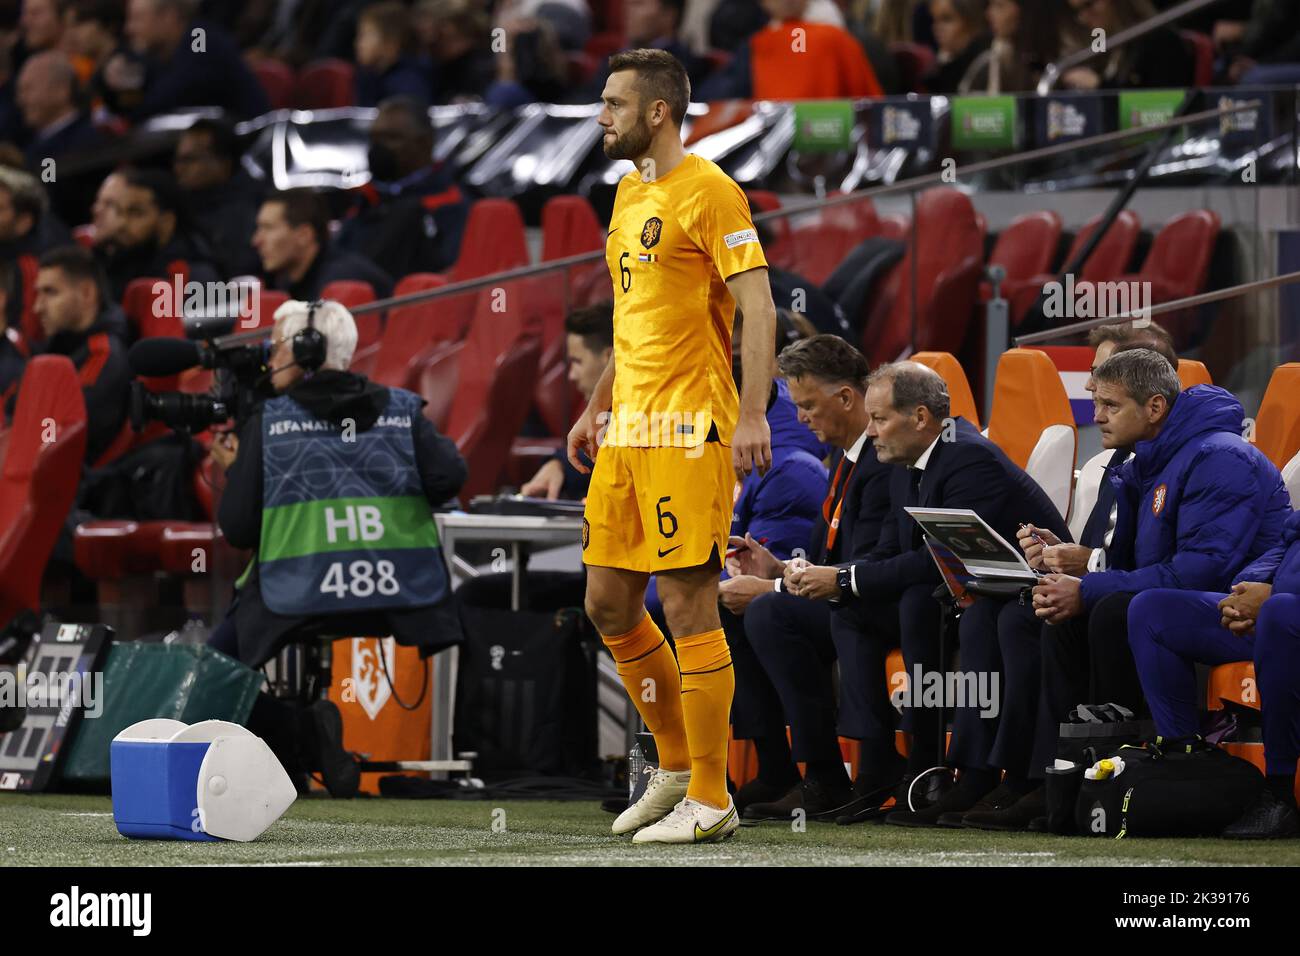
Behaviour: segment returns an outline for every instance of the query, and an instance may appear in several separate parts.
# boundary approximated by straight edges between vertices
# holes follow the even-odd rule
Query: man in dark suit
[[[746,818],[788,818],[795,809],[803,809],[810,818],[824,817],[852,799],[851,787],[838,746],[835,702],[829,666],[839,657],[841,669],[857,666],[852,608],[834,608],[829,600],[812,600],[785,592],[785,570],[794,562],[808,560],[797,556],[784,563],[748,535],[734,540],[736,573],[722,586],[724,606],[735,613],[743,613],[744,634],[776,691],[791,729],[793,760],[807,765],[804,778],[773,793],[771,783],[760,778],[737,793],[737,804],[746,803]],[[865,394],[869,366],[864,356],[841,338],[831,335],[818,335],[784,348],[777,361],[801,420],[821,440],[838,448],[830,461],[831,485],[812,533],[808,555],[817,563],[847,561],[870,551],[875,545],[888,504],[887,486],[890,469],[878,462],[868,440]],[[870,737],[883,722],[892,722],[888,701],[874,713],[864,711],[860,697],[841,701],[838,731],[846,736]]]
[[[866,401],[870,419],[868,430],[880,462],[897,465],[890,478],[891,511],[884,522],[879,540],[869,554],[838,566],[791,566],[785,573],[792,592],[809,597],[837,597],[856,608],[858,625],[851,636],[857,652],[849,667],[841,658],[841,700],[863,700],[875,714],[888,708],[888,690],[882,680],[886,650],[900,642],[910,684],[918,673],[944,675],[948,663],[939,659],[940,606],[933,593],[942,580],[915,521],[903,509],[908,506],[972,509],[1008,541],[1024,520],[1049,528],[1063,540],[1070,539],[1064,520],[1043,490],[967,420],[951,417],[947,385],[935,371],[911,361],[883,365],[869,378]],[[863,743],[863,759],[884,768],[837,819],[845,824],[871,818],[898,786],[944,760],[940,742],[942,707],[931,706],[919,692],[903,706],[904,726],[913,735],[905,769],[884,755],[893,744],[892,726]],[[982,720],[976,707],[971,714],[960,715],[949,760],[963,771],[963,781],[937,804],[937,813],[968,809],[987,791],[979,774],[969,775],[981,737],[972,724]],[[985,661],[978,666],[993,675],[996,663]]]

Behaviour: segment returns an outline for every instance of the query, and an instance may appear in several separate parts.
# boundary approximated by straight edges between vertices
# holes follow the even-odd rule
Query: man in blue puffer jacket
[[[1158,733],[1176,743],[1193,742],[1197,735],[1197,685],[1194,663],[1217,664],[1254,660],[1262,716],[1267,786],[1253,808],[1224,832],[1224,836],[1241,839],[1261,839],[1294,836],[1300,829],[1294,790],[1300,750],[1300,513],[1293,513],[1286,521],[1282,542],[1237,574],[1230,592],[1194,592],[1157,589],[1136,596],[1129,609],[1130,642]]]
[[[1116,353],[1096,371],[1095,414],[1106,447],[1135,446],[1134,457],[1107,475],[1116,491],[1118,512],[1106,569],[1083,576],[1047,575],[1034,591],[1035,612],[1052,626],[1045,630],[1043,642],[1043,681],[1035,765],[1051,762],[1057,724],[1079,703],[1117,702],[1138,712],[1143,696],[1128,641],[1128,606],[1136,594],[1149,590],[1226,591],[1240,570],[1280,543],[1283,526],[1290,511],[1289,498],[1277,468],[1240,434],[1245,416],[1241,405],[1228,391],[1204,384],[1181,393],[1177,374],[1164,358],[1147,348]]]

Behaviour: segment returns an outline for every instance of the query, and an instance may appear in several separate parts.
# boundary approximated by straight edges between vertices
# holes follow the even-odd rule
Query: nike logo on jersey
[[[681,545],[672,547],[666,550],[658,550],[658,555],[661,559],[681,547]]]

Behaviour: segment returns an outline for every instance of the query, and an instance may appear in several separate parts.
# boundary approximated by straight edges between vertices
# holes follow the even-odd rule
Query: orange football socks
[[[692,768],[691,753],[683,715],[682,680],[672,649],[650,615],[646,613],[638,625],[624,634],[601,637],[617,664],[617,672],[646,726],[654,736],[661,769],[679,771]],[[723,743],[725,751],[726,727],[724,711]]]
[[[731,657],[724,630],[719,629],[676,639],[676,645],[681,675],[681,700],[690,752],[692,773],[687,796],[720,809],[726,807],[729,799],[726,783],[728,728],[735,683]]]

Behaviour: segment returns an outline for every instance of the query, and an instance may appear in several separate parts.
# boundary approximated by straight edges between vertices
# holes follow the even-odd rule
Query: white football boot
[[[638,831],[633,838],[633,843],[662,843],[683,844],[718,841],[728,838],[739,828],[739,820],[734,804],[729,798],[727,808],[719,810],[688,797],[683,799],[668,815],[658,822]]]
[[[622,835],[642,828],[663,818],[685,797],[691,777],[691,770],[671,771],[655,769],[641,798],[618,816],[611,827],[614,835]]]

